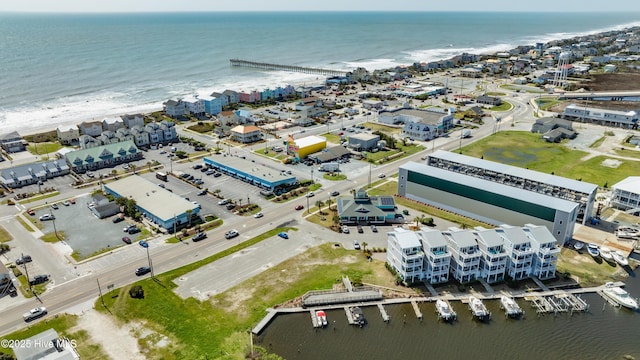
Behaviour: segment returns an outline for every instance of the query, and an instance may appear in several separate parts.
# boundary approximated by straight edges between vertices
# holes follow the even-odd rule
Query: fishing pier
[[[291,65],[257,62],[239,59],[230,59],[231,66],[238,67],[253,68],[263,70],[281,71],[303,73],[320,75],[332,77],[341,76],[345,76],[348,72],[338,70],[307,67]]]

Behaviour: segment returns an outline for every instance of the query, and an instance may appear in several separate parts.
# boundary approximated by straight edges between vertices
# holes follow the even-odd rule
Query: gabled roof
[[[232,132],[243,134],[251,133],[255,132],[259,132],[262,130],[261,129],[254,125],[239,125],[229,130]]]

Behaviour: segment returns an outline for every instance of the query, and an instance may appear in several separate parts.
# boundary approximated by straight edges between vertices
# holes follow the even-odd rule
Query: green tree
[[[324,204],[321,200],[317,200],[319,201],[316,201],[315,205],[316,205],[317,208],[318,206],[319,213],[322,214],[322,207]]]
[[[191,224],[192,212],[194,212],[190,209],[189,209],[185,211],[188,219],[188,225],[190,228]]]
[[[362,244],[363,251],[366,252],[366,247],[367,249],[368,243],[365,241],[363,241]]]

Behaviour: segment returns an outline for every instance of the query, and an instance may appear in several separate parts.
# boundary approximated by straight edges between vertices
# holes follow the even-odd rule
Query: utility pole
[[[102,294],[100,285],[99,280],[100,279],[96,278],[97,283],[100,297],[102,303],[105,307],[106,309],[106,304],[104,302],[103,294]]]
[[[27,263],[24,259],[24,255],[25,254],[21,253],[21,257],[23,264],[23,266],[24,270],[28,285],[29,285],[29,290],[33,293],[32,287],[28,272],[27,267]]]
[[[151,278],[154,278],[154,273],[152,263],[149,252],[149,248],[148,246],[146,247],[148,260],[149,267],[151,271]]]

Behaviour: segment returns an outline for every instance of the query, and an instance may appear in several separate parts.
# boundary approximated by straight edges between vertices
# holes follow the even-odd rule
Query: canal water
[[[349,325],[343,309],[326,311],[330,326],[322,329],[314,329],[308,312],[295,314],[278,315],[256,339],[256,343],[287,359],[435,359],[622,359],[626,354],[640,360],[640,313],[613,307],[605,301],[596,293],[580,295],[590,306],[590,311],[586,313],[537,315],[528,302],[521,299],[516,300],[526,312],[524,318],[518,320],[506,319],[498,301],[484,302],[494,315],[489,322],[481,323],[473,319],[466,305],[459,302],[451,302],[458,315],[458,320],[451,324],[437,321],[434,303],[420,303],[423,319],[419,320],[410,304],[384,306],[391,318],[389,323],[384,322],[377,307],[373,306],[362,307],[368,323],[364,328]],[[640,296],[640,280],[632,273],[625,289],[634,297]]]

